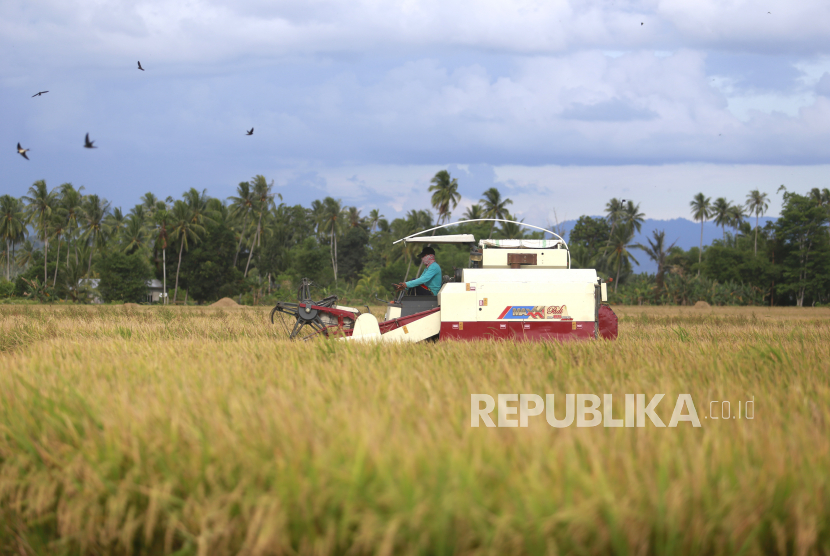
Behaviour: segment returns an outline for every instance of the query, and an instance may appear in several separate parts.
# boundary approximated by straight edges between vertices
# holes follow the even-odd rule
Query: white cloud
[[[442,165],[453,164],[476,184],[495,183],[491,168],[547,168],[540,182],[561,183],[568,169],[600,164],[594,185],[615,176],[634,176],[649,163],[665,170],[660,179],[683,182],[695,164],[724,165],[737,182],[742,167],[757,182],[762,165],[807,172],[830,162],[830,4],[822,0],[780,3],[769,0],[462,0],[314,0],[307,2],[260,0],[219,1],[205,0],[41,0],[0,3],[0,48],[9,55],[0,60],[0,95],[13,101],[0,106],[0,138],[6,145],[24,139],[33,147],[32,164],[11,166],[7,178],[25,189],[36,178],[87,183],[88,189],[113,187],[110,197],[150,189],[178,192],[194,182],[221,194],[257,172],[280,177],[298,201],[327,193],[341,196],[352,204],[385,203],[395,212],[419,203],[430,178]],[[551,193],[525,180],[498,174],[530,211]],[[77,144],[87,130],[99,138],[97,158],[79,157]],[[655,194],[655,212],[665,216],[685,215],[685,207],[671,209],[673,198]],[[576,198],[564,218],[593,211]],[[51,90],[44,98],[29,99],[30,91]],[[242,139],[242,131],[254,125],[256,136]],[[141,60],[147,72],[137,72],[135,61]],[[672,180],[669,170],[684,173]]]
[[[759,97],[729,97],[713,86],[705,72],[705,54],[683,49],[668,57],[656,56],[651,52],[632,52],[613,59],[595,50],[560,56],[539,56],[516,59],[511,69],[498,76],[477,64],[450,69],[436,60],[409,61],[386,72],[380,79],[367,83],[355,77],[339,76],[322,87],[313,112],[326,121],[337,121],[353,131],[354,137],[347,148],[329,150],[330,155],[376,162],[400,160],[447,160],[473,162],[540,164],[549,163],[597,163],[687,161],[762,162],[822,162],[830,158],[830,130],[812,124],[826,117],[826,105],[812,94],[772,95],[758,103]],[[782,134],[787,137],[787,149],[777,144]],[[734,106],[744,101],[740,111]]]
[[[497,187],[504,197],[512,199],[511,212],[530,223],[541,225],[575,219],[584,214],[603,215],[605,203],[613,197],[630,199],[639,204],[648,218],[666,219],[689,216],[689,202],[698,191],[713,198],[723,196],[732,202],[743,203],[749,190],[759,189],[770,197],[768,216],[776,216],[780,209],[780,195],[776,194],[779,185],[785,184],[789,190],[804,193],[815,187],[825,187],[830,165],[804,167],[757,165],[685,164],[605,166],[576,166],[470,165],[465,168],[446,164],[409,166],[377,165],[348,166],[326,169],[317,178],[321,186],[316,196],[330,195],[342,199],[346,204],[360,206],[367,211],[377,207],[388,217],[402,216],[408,210],[430,208],[429,182],[438,170],[448,169],[453,177],[458,179],[462,199],[453,214],[453,219],[459,219],[466,208],[479,200],[483,191],[490,187]],[[275,170],[268,174],[276,176],[277,188],[289,202],[296,202],[296,193],[291,191],[297,177],[291,171]],[[362,182],[366,187],[351,187],[356,181]]]
[[[594,167],[568,166],[502,166],[496,168],[496,182],[506,184],[502,193],[513,199],[519,214],[535,221],[553,220],[554,208],[560,221],[577,218],[583,214],[602,215],[606,201],[613,197],[631,199],[641,205],[641,209],[650,218],[666,219],[678,217],[689,217],[689,202],[696,193],[701,192],[713,198],[723,196],[734,202],[743,203],[749,190],[758,189],[770,196],[770,208],[767,215],[776,216],[780,209],[780,196],[775,194],[779,185],[785,184],[789,190],[804,193],[815,187],[825,187],[830,165],[801,167],[778,165],[671,164],[654,166],[634,165]]]
[[[821,0],[782,3],[769,0],[653,0],[609,2],[576,0],[456,0],[388,1],[368,0],[327,0],[306,2],[262,0],[215,1],[205,0],[42,0],[38,2],[7,2],[0,5],[0,28],[4,44],[25,46],[33,59],[44,54],[55,61],[82,55],[112,62],[122,56],[139,52],[162,63],[192,62],[209,63],[245,56],[280,58],[327,52],[364,52],[382,48],[390,52],[429,48],[468,48],[516,54],[554,54],[583,49],[632,50],[673,50],[679,47],[708,48],[745,51],[811,53],[830,49],[826,23],[830,17],[830,4]],[[52,41],[60,41],[65,47],[54,50]]]

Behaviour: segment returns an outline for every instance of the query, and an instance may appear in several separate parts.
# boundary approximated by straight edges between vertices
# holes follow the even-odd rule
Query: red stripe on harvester
[[[502,319],[506,316],[508,312],[512,307],[513,306],[507,306],[504,311],[499,315],[498,319]]]

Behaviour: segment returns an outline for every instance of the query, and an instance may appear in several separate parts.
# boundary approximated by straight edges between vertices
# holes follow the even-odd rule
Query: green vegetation
[[[747,195],[746,209],[756,216],[756,227],[745,221],[744,208],[719,198],[714,201],[699,192],[690,204],[693,217],[702,223],[712,216],[723,229],[723,239],[716,240],[709,246],[702,247],[686,250],[667,243],[664,231],[655,231],[645,244],[633,244],[633,237],[643,218],[638,205],[613,199],[606,206],[606,218],[581,217],[568,238],[575,267],[597,268],[600,274],[610,278],[614,286],[609,298],[613,303],[645,305],[687,305],[702,301],[718,305],[820,305],[830,303],[830,191],[815,189],[805,196],[784,190],[781,217],[762,228],[757,227],[757,218],[768,209],[767,196],[754,190]],[[659,270],[653,275],[632,273],[631,260],[644,255],[653,261]]]
[[[152,276],[152,272],[145,258],[137,253],[127,254],[115,251],[106,253],[100,260],[98,264],[98,271],[100,278],[100,282],[98,286],[98,292],[105,302],[118,301],[139,303],[145,300],[147,287],[146,283]]]
[[[829,309],[731,308],[622,308],[620,340],[562,344],[464,343],[363,346],[335,342],[287,343],[277,327],[265,325],[266,309],[0,306],[0,554],[135,554],[518,554],[709,554],[821,554],[830,551],[830,385],[826,371],[826,346],[830,340]],[[666,394],[656,412],[667,424],[678,393],[692,395],[702,427],[681,423],[675,428],[551,428],[542,416],[532,417],[528,428],[470,428],[471,393],[613,394],[615,418],[622,417],[624,393]],[[726,399],[736,415],[739,403],[754,400],[754,419],[713,419]]]
[[[434,176],[426,194],[434,210],[411,210],[403,217],[389,221],[376,209],[366,214],[331,197],[313,201],[309,207],[286,205],[265,177],[259,176],[238,185],[236,194],[223,202],[191,187],[178,199],[161,199],[149,192],[126,214],[95,194],[87,194],[67,183],[51,191],[43,180],[34,183],[25,198],[0,197],[0,237],[4,239],[1,263],[18,299],[33,295],[41,300],[90,301],[89,279],[104,278],[105,261],[118,259],[116,252],[144,260],[174,303],[215,301],[230,296],[245,304],[268,304],[293,297],[299,278],[310,277],[326,294],[337,293],[345,302],[372,303],[392,296],[391,284],[414,277],[421,271],[415,246],[391,243],[409,234],[451,221],[460,200],[458,181],[443,169]],[[634,242],[646,216],[635,201],[615,198],[607,202],[605,218],[581,216],[568,237],[574,267],[595,268],[610,284],[612,302],[627,304],[689,304],[701,300],[716,304],[761,305],[820,305],[830,302],[830,240],[828,236],[830,190],[815,190],[804,196],[784,190],[781,218],[759,229],[758,219],[769,207],[767,194],[752,190],[743,205],[697,193],[690,204],[692,217],[702,224],[711,217],[722,230],[722,238],[708,245],[685,250],[667,242],[664,232],[658,231],[643,244]],[[530,232],[515,223],[462,223],[434,234],[471,233],[477,238],[542,238],[541,232]],[[513,201],[490,187],[477,203],[468,207],[461,219],[495,218],[516,219],[508,210]],[[441,246],[436,257],[446,275],[468,263],[465,247]],[[655,275],[634,274],[633,266],[648,257],[659,267]],[[103,299],[142,299],[140,283],[130,295],[108,292]],[[11,287],[0,284],[0,295]],[[745,219],[755,215],[755,226]]]

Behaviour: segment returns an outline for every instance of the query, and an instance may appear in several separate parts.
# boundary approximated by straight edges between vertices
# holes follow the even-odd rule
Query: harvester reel
[[[337,296],[329,296],[319,301],[312,301],[310,293],[310,289],[313,284],[310,280],[304,278],[298,291],[298,303],[278,302],[269,316],[273,325],[275,321],[275,315],[279,319],[290,340],[299,339],[308,340],[318,335],[328,336],[327,326],[323,321],[320,309],[311,307],[334,307],[337,301]]]

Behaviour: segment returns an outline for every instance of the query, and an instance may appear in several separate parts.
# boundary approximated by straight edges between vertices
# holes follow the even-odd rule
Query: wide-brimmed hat
[[[435,255],[435,252],[433,248],[429,246],[425,246],[427,247],[424,247],[420,254],[417,255],[418,258],[422,258],[427,255]]]

